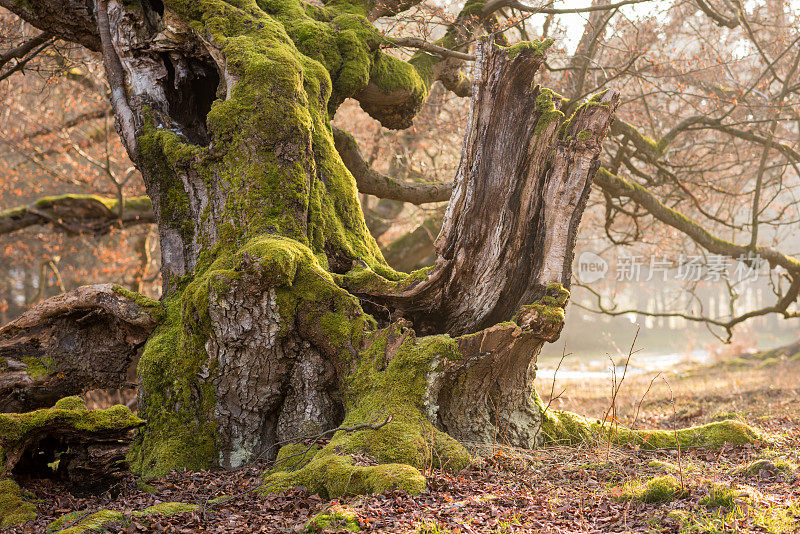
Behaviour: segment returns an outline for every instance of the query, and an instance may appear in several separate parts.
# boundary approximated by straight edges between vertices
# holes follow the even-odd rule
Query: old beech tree
[[[502,5],[470,1],[437,44],[408,41],[421,49],[406,62],[381,51],[388,43],[371,22],[411,8],[410,1],[331,0],[324,5],[293,0],[0,0],[0,4],[48,34],[102,52],[118,129],[128,153],[144,176],[161,242],[164,291],[160,303],[112,286],[88,286],[42,303],[0,331],[0,349],[11,361],[17,354],[44,360],[39,377],[19,366],[0,383],[2,411],[25,411],[52,406],[57,399],[93,387],[118,387],[138,353],[139,416],[147,422],[138,432],[128,459],[134,472],[152,476],[173,468],[235,467],[259,458],[291,458],[266,479],[267,490],[302,485],[329,495],[399,488],[419,492],[425,485],[419,469],[430,465],[459,470],[469,461],[465,444],[497,442],[530,448],[546,437],[580,437],[598,426],[577,417],[546,411],[531,385],[541,344],[559,337],[567,301],[575,236],[619,97],[613,90],[596,95],[565,117],[560,96],[535,84],[549,41],[504,46],[501,36],[477,39]],[[472,95],[471,110],[460,166],[452,187],[394,182],[368,169],[351,137],[330,127],[338,106],[349,97],[388,128],[408,128],[435,80],[460,95]],[[417,202],[450,198],[433,267],[408,274],[388,267],[365,224],[357,196],[358,191]],[[340,426],[356,430],[338,431],[326,447],[280,447]],[[665,432],[617,436],[662,445],[674,436]],[[350,456],[356,453],[376,459],[363,465]],[[477,67],[470,73],[464,67],[472,53]],[[704,429],[685,439],[708,439]]]

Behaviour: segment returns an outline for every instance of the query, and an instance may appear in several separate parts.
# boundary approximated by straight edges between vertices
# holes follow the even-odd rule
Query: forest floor
[[[613,396],[613,383],[588,383],[584,380],[539,380],[537,386],[552,409],[566,409],[599,418],[614,412],[619,423],[640,428],[678,428],[728,418],[740,418],[771,436],[773,443],[735,447],[645,451],[599,443],[577,446],[550,446],[526,452],[499,445],[484,451],[467,470],[455,475],[434,470],[427,473],[429,488],[416,498],[402,492],[331,500],[308,494],[302,488],[264,497],[254,493],[265,465],[232,471],[173,472],[167,477],[142,483],[131,478],[117,495],[80,499],[45,481],[26,486],[39,500],[39,519],[10,532],[45,532],[51,521],[70,512],[59,527],[80,526],[98,510],[117,510],[104,525],[108,532],[174,532],[187,533],[268,532],[380,532],[403,533],[621,532],[696,533],[739,532],[800,533],[800,483],[797,470],[800,449],[800,361],[789,357],[751,357],[661,376],[643,375],[626,377]],[[193,506],[170,510],[178,513],[137,516],[134,511],[165,502],[189,503]]]

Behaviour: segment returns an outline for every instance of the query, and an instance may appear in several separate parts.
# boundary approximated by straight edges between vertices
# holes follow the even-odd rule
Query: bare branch
[[[135,121],[133,112],[130,107],[128,101],[124,71],[119,57],[114,47],[110,31],[110,24],[108,16],[108,0],[95,0],[95,13],[98,31],[102,45],[102,51],[107,79],[111,92],[111,102],[114,109],[123,141],[133,160],[137,159],[138,153]]]
[[[491,13],[505,7],[512,7],[521,11],[540,14],[548,14],[552,15],[586,13],[591,12],[612,10],[620,7],[648,2],[653,0],[623,0],[615,3],[603,5],[595,5],[583,8],[563,8],[539,7],[529,6],[521,3],[517,0],[491,0],[485,4],[483,11],[484,15]]]
[[[417,183],[402,182],[374,171],[363,158],[354,138],[340,129],[334,128],[334,138],[337,150],[348,169],[355,177],[359,192],[373,195],[378,197],[418,204],[447,201],[450,197],[452,190],[452,183]]]
[[[52,36],[45,32],[9,50],[5,53],[0,55],[0,67],[1,67],[13,59],[18,59],[23,58],[36,48],[41,45],[51,40]]]
[[[699,245],[710,252],[736,258],[751,253],[755,253],[767,261],[773,267],[778,265],[784,268],[795,277],[800,277],[800,260],[792,256],[786,255],[770,247],[760,246],[752,248],[747,246],[735,244],[719,238],[713,235],[704,228],[677,211],[663,204],[658,198],[643,187],[635,183],[627,181],[603,168],[598,171],[594,182],[605,192],[614,197],[628,197],[641,206],[656,219],[680,231],[689,237]]]
[[[112,116],[114,112],[109,108],[102,108],[82,113],[58,125],[51,127],[45,127],[23,135],[25,140],[31,140],[35,138],[69,129],[89,121]]]
[[[389,39],[389,44],[400,47],[407,47],[420,49],[444,57],[448,57],[470,61],[475,61],[474,55],[446,48],[430,43],[418,38],[408,37],[406,38],[395,38]]]
[[[715,9],[708,3],[704,0],[695,0],[696,3],[701,10],[718,25],[732,29],[738,26],[740,24],[738,17],[727,17]]]
[[[48,38],[37,47],[32,50],[24,57],[20,60],[9,70],[0,74],[0,81],[1,81],[9,77],[14,73],[22,71],[27,64],[40,53],[51,45],[53,40],[52,38]]]

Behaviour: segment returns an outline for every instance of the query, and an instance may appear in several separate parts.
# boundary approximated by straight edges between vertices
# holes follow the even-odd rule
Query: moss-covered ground
[[[304,487],[289,487],[278,493],[261,494],[265,474],[273,465],[265,463],[231,471],[172,472],[144,483],[131,478],[116,498],[74,499],[52,483],[25,484],[24,501],[38,509],[38,517],[24,527],[29,532],[45,532],[48,525],[71,510],[70,529],[103,518],[109,531],[162,532],[209,531],[252,532],[254,524],[266,532],[346,532],[350,531],[437,534],[464,532],[493,533],[542,532],[729,533],[791,533],[800,530],[800,487],[797,479],[800,456],[800,405],[792,379],[800,370],[800,363],[788,362],[755,371],[722,370],[719,366],[700,369],[687,379],[670,378],[675,400],[674,408],[667,390],[654,386],[641,404],[635,426],[670,431],[675,422],[684,428],[729,420],[751,424],[772,442],[717,447],[645,448],[635,442],[616,443],[598,439],[575,443],[552,443],[532,452],[497,446],[481,449],[465,470],[425,469],[426,487],[417,496],[400,488],[381,494],[333,497],[315,494]],[[581,412],[599,418],[608,408],[608,383],[558,381],[568,391],[550,407]],[[629,427],[650,378],[628,378],[618,394],[618,422]],[[288,446],[282,453],[296,470],[330,443]],[[368,454],[354,454],[351,467],[368,468],[377,464]],[[538,379],[539,391],[550,391],[546,380]],[[142,515],[143,511],[168,509],[173,512]],[[11,527],[8,532],[24,532],[23,527]]]

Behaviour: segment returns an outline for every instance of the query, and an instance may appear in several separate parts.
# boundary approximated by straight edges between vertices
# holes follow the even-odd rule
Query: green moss
[[[22,358],[22,362],[26,365],[26,373],[34,380],[41,377],[46,376],[51,372],[53,364],[52,358],[48,356],[42,357],[26,357]]]
[[[86,403],[84,399],[80,397],[76,396],[68,396],[70,397],[65,397],[57,401],[54,406],[54,409],[63,410],[83,411],[87,410]]]
[[[541,135],[554,121],[557,125],[564,117],[564,113],[559,110],[556,101],[559,105],[564,98],[547,88],[541,88],[535,100],[535,109],[539,114],[534,131],[534,135]]]
[[[517,325],[531,327],[532,318],[535,318],[536,323],[542,323],[540,326],[545,329],[554,327],[560,328],[565,319],[565,309],[571,293],[558,283],[553,283],[546,287],[544,293],[538,300],[531,304],[522,306],[515,316],[514,321]],[[536,312],[535,317],[533,316],[532,311]]]
[[[161,120],[155,111],[147,111],[139,144],[143,165],[162,191],[162,221],[200,254],[195,271],[169,281],[175,292],[164,297],[165,318],[147,342],[138,369],[144,400],[140,410],[149,423],[137,436],[129,458],[135,471],[153,477],[177,467],[200,468],[216,465],[219,456],[215,418],[217,363],[209,359],[205,346],[210,334],[209,306],[250,269],[275,290],[282,318],[290,325],[300,313],[309,324],[318,324],[319,344],[347,359],[355,358],[371,320],[326,271],[328,256],[338,262],[355,261],[390,281],[403,278],[387,266],[364,221],[354,180],[334,148],[329,118],[341,101],[371,83],[384,91],[409,90],[423,97],[427,90],[413,67],[376,50],[384,38],[364,18],[364,6],[344,1],[311,8],[296,0],[243,0],[233,3],[216,0],[168,0],[165,6],[221,51],[231,85],[225,100],[215,100],[206,119],[212,147],[198,147]],[[183,184],[187,174],[227,192],[221,214],[206,211],[195,217]]]
[[[587,139],[591,136],[591,132],[584,130],[580,132],[571,132],[570,130],[574,117],[582,110],[593,106],[607,108],[608,104],[603,103],[600,101],[607,91],[607,90],[595,94],[587,101],[577,106],[574,112],[570,113],[568,118],[562,122],[559,128],[558,136],[563,140],[576,136],[579,140],[583,140]],[[569,108],[577,103],[572,103],[564,110],[569,112]]]
[[[103,510],[86,515],[84,512],[73,512],[58,519],[48,525],[48,532],[58,532],[58,534],[83,534],[89,532],[100,532],[107,531],[109,527],[115,524],[127,525],[128,522],[123,512],[112,510]],[[67,528],[63,527],[72,524]]]
[[[685,510],[673,510],[669,512],[668,518],[677,523],[680,527],[680,534],[726,534],[737,531],[740,521],[746,517],[745,513],[737,507],[729,511],[723,508],[711,510],[697,509],[691,511]]]
[[[700,504],[713,508],[723,508],[730,509],[734,507],[737,499],[741,497],[743,492],[727,485],[711,482],[706,487],[707,494],[700,500]]]
[[[19,525],[36,518],[37,513],[37,509],[35,505],[25,500],[21,489],[15,482],[9,479],[0,479],[0,527],[10,527],[15,525]]]
[[[77,510],[65,514],[49,523],[46,528],[46,533],[51,534],[62,531],[66,527],[69,525],[73,525],[82,519],[86,518],[93,513],[89,510]]]
[[[269,473],[284,471],[294,471],[300,469],[305,466],[314,458],[321,448],[320,446],[314,445],[310,447],[306,445],[298,443],[291,443],[281,447]]]
[[[712,421],[737,420],[744,420],[743,416],[739,413],[735,412],[718,412],[711,417]]]
[[[545,53],[553,43],[555,39],[549,38],[538,41],[523,41],[507,47],[500,46],[500,48],[506,48],[509,59],[513,59],[523,51],[528,52],[535,56],[544,56]]]
[[[129,290],[115,283],[112,288],[113,292],[135,303],[147,312],[155,322],[160,322],[164,320],[165,314],[164,307],[161,302],[138,293]]]
[[[152,494],[157,493],[157,488],[145,482],[141,479],[136,479],[136,487],[141,491]]]
[[[644,482],[636,481],[630,482],[622,487],[621,491],[616,497],[621,500],[636,500],[647,503],[656,503],[669,502],[685,495],[686,493],[681,487],[677,479],[674,476],[668,475],[667,476],[657,477]]]
[[[425,487],[425,480],[417,468],[404,464],[385,464],[373,466],[355,466],[351,457],[333,453],[330,449],[322,451],[306,466],[298,471],[272,473],[266,477],[260,492],[267,493],[284,491],[292,487],[300,486],[326,497],[333,497],[385,492],[399,489],[412,494],[419,494]]]
[[[300,486],[329,497],[363,493],[378,493],[399,488],[415,495],[425,488],[425,480],[419,469],[438,467],[456,471],[469,464],[470,456],[462,445],[434,427],[425,415],[425,397],[428,375],[439,360],[459,358],[456,342],[448,336],[432,336],[416,339],[412,332],[399,325],[393,325],[376,333],[366,349],[359,354],[354,372],[346,380],[346,416],[342,426],[351,427],[364,423],[380,423],[391,415],[391,421],[379,428],[350,432],[340,431],[302,467],[289,471],[273,470],[266,475],[262,492],[281,491],[294,486]],[[357,466],[350,454],[366,454],[383,464],[373,466]],[[281,450],[282,458],[297,453],[299,446]]]
[[[365,332],[374,328],[374,320],[361,310],[358,300],[336,285],[332,276],[324,270],[310,249],[294,240],[272,236],[262,236],[253,239],[233,255],[220,255],[207,269],[186,285],[180,297],[166,299],[167,317],[148,340],[139,363],[140,386],[148,393],[148,401],[141,409],[148,422],[147,428],[137,436],[131,455],[131,463],[135,471],[146,476],[159,476],[176,467],[202,468],[217,464],[218,458],[215,423],[213,413],[216,400],[213,383],[217,375],[217,362],[209,358],[205,348],[212,327],[208,307],[228,291],[232,283],[244,276],[261,281],[265,287],[273,288],[283,325],[294,324],[299,314],[304,322],[315,326],[309,334],[316,345],[333,354],[340,354],[343,361],[352,360],[362,345]],[[289,332],[284,329],[278,335],[285,336]]]
[[[678,473],[681,469],[676,465],[669,462],[665,462],[657,460],[653,460],[648,463],[649,467],[668,473],[673,474]]]
[[[66,514],[53,521],[48,525],[46,530],[48,534],[54,533],[63,534],[82,534],[90,532],[107,532],[115,525],[125,527],[130,526],[132,518],[136,518],[137,522],[146,524],[149,517],[154,515],[167,516],[193,512],[199,509],[199,505],[176,502],[164,502],[139,510],[130,511],[104,510],[93,512],[89,510],[74,511]]]
[[[454,531],[448,528],[441,526],[439,523],[426,521],[421,524],[414,530],[414,534],[454,534]],[[505,532],[505,530],[498,529],[496,532],[499,534]]]
[[[355,513],[351,509],[338,505],[332,507],[326,511],[316,514],[306,523],[301,532],[307,534],[332,531],[341,532],[358,532],[361,530]]]
[[[135,511],[131,514],[135,517],[144,517],[154,515],[159,515],[168,516],[185,513],[189,513],[199,509],[199,505],[177,502],[164,502],[146,508],[140,511]]]
[[[410,66],[376,50],[383,39],[377,30],[344,5],[334,4],[306,11],[298,1],[258,1],[258,8],[252,0],[234,6],[220,0],[193,2],[174,0],[167,5],[223,51],[231,78],[239,80],[228,89],[229,99],[215,101],[207,118],[209,133],[214,137],[214,150],[196,147],[155,120],[148,122],[141,143],[151,162],[152,173],[162,173],[166,191],[175,190],[176,198],[167,204],[177,208],[176,223],[186,221],[187,198],[176,175],[192,172],[217,182],[229,193],[224,210],[229,223],[217,225],[219,239],[230,251],[264,232],[288,236],[310,247],[314,252],[359,259],[377,271],[385,263],[363,220],[354,180],[334,149],[329,117],[339,103],[371,83],[384,90],[420,91],[421,81]],[[184,236],[211,245],[212,235],[201,234]],[[209,251],[207,264],[215,259]]]
[[[553,410],[545,410],[540,398],[536,394],[535,401],[543,413],[542,432],[545,441],[553,443],[574,443],[589,442],[603,439],[619,445],[632,444],[644,449],[668,449],[680,447],[736,445],[765,442],[767,438],[750,426],[740,421],[720,421],[673,431],[667,430],[631,430],[621,426],[615,426],[601,423],[570,412]]]
[[[209,361],[202,344],[208,338],[182,327],[180,299],[172,296],[165,301],[166,311],[165,319],[149,337],[139,361],[137,369],[141,389],[146,393],[146,402],[139,405],[139,411],[148,421],[147,426],[136,434],[128,459],[132,471],[146,478],[164,475],[173,468],[202,469],[217,464],[216,427],[212,415],[216,399],[210,382],[214,377],[215,366]]]
[[[118,199],[88,194],[63,194],[65,195],[48,196],[39,198],[33,203],[33,207],[39,210],[48,210],[54,206],[67,200],[92,201],[99,203],[113,213],[117,213],[119,203]],[[148,211],[152,209],[152,203],[148,196],[125,198],[124,210],[143,211]],[[26,213],[27,206],[19,206],[6,210],[0,211],[0,220],[15,217],[20,217]]]
[[[752,510],[753,518],[753,523],[770,534],[783,534],[796,533],[800,524],[800,505],[795,501],[784,505],[764,506],[757,506]]]
[[[31,432],[44,425],[55,423],[69,426],[78,431],[91,432],[131,429],[142,425],[144,421],[133,415],[129,408],[125,406],[118,405],[104,410],[75,410],[71,405],[69,409],[57,408],[42,409],[21,414],[9,413],[0,413],[0,439],[6,449],[11,449],[19,443]]]
[[[739,476],[747,478],[757,478],[763,473],[788,480],[793,480],[797,475],[797,465],[782,458],[768,459],[761,458],[754,461],[746,465],[733,470],[733,474]]]

